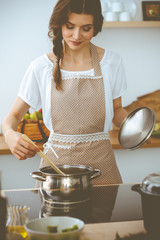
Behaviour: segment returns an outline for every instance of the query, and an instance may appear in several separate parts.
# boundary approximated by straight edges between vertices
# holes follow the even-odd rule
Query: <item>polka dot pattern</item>
[[[102,132],[104,131],[105,113],[105,103],[104,88],[100,65],[97,50],[95,46],[91,43],[91,52],[95,76],[87,77],[73,78],[62,80],[63,84],[62,86],[63,90],[59,91],[56,90],[54,81],[52,82],[51,93],[51,109],[52,123],[55,133],[67,135],[76,135]],[[50,148],[46,154],[56,164],[77,164],[90,166],[101,171],[101,175],[93,180],[93,185],[100,185],[121,183],[122,181],[115,159],[110,140],[98,140],[100,141],[95,141],[75,143],[53,142],[53,144],[71,145],[71,149],[64,149],[53,147],[60,158],[57,159]],[[42,160],[40,168],[46,166],[46,163]]]
[[[122,183],[122,180],[119,172],[117,166],[111,144],[109,140],[100,140],[100,141],[81,143],[77,143],[65,144],[71,146],[71,149],[61,149],[57,147],[58,148],[55,147],[54,149],[59,157],[58,160],[56,157],[53,153],[51,149],[49,149],[46,155],[57,165],[60,164],[77,164],[90,166],[94,169],[99,169],[101,172],[101,176],[98,177],[93,180],[93,185],[102,185],[109,184]],[[44,167],[48,164],[42,160],[40,167]],[[53,142],[53,144],[54,144],[58,142]]]

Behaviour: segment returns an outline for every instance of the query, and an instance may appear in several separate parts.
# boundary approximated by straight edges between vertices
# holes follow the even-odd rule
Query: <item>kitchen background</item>
[[[48,31],[48,22],[54,5],[56,0],[1,0],[0,3],[0,89],[0,124],[11,107],[17,95],[19,85],[26,70],[31,61],[43,54],[50,51],[52,47],[47,35]],[[103,28],[102,32],[93,39],[93,43],[105,48],[111,49],[120,53],[123,59],[126,71],[128,89],[123,98],[123,105],[126,106],[136,100],[137,97],[160,89],[160,28]],[[160,148],[151,148],[147,149],[139,149],[131,151],[121,150],[114,150],[119,168],[124,182],[140,182],[148,174],[156,171],[160,171]],[[24,161],[18,161],[13,155],[0,155],[0,169],[2,172],[2,188],[8,189],[13,188],[25,188],[34,187],[35,181],[30,177],[30,172],[37,170],[39,165],[40,160],[38,156]],[[142,17],[141,0],[135,0],[136,6],[136,14],[132,20],[141,21]],[[131,0],[123,0],[127,3]]]

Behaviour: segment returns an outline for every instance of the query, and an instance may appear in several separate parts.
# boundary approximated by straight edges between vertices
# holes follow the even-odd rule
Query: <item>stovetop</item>
[[[141,199],[140,195],[136,192],[132,191],[132,184],[123,184],[121,185],[99,186],[94,186],[91,192],[90,199],[82,203],[71,206],[69,205],[61,207],[53,203],[45,202],[42,195],[40,191],[35,189],[23,190],[5,191],[5,196],[7,197],[9,206],[14,205],[25,205],[29,206],[30,210],[28,211],[28,215],[29,219],[41,217],[56,216],[61,216],[63,215],[68,216],[77,217],[81,219],[86,223],[91,223],[114,222],[120,221],[141,220],[142,218]]]

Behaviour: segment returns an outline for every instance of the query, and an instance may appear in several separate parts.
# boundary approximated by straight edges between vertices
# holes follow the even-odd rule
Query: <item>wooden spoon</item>
[[[36,153],[51,165],[51,166],[57,173],[65,176],[65,174],[51,161],[41,150],[38,152]],[[24,133],[22,136],[23,139],[31,143],[36,147],[38,146],[26,135]]]

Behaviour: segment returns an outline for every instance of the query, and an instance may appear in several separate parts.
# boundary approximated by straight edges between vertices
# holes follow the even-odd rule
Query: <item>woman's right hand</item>
[[[36,147],[32,144],[27,141],[26,141],[22,138],[22,134],[16,131],[12,130],[10,130],[7,135],[5,139],[5,140],[9,147],[13,155],[19,160],[25,160],[26,158],[30,158],[35,156],[38,151],[39,153],[40,149],[37,147]]]
[[[6,117],[4,119],[2,123],[2,131],[5,138],[5,140],[9,147],[12,153],[17,159],[21,160],[25,160],[26,158],[30,158],[34,156],[35,156],[36,153],[40,151],[40,149],[22,138],[22,134],[16,131],[18,125],[23,117],[30,107],[30,106],[19,97],[17,97],[10,111]]]

